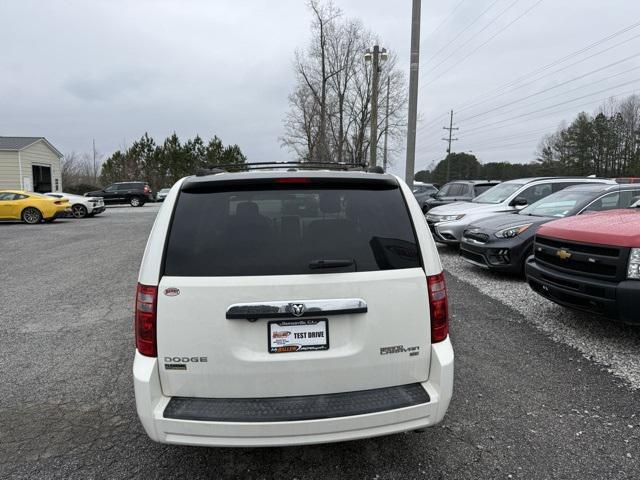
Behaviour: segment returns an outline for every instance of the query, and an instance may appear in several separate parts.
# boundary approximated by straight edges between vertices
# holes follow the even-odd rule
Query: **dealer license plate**
[[[269,342],[269,353],[288,353],[295,352],[329,350],[328,321],[325,319],[306,320],[280,321],[269,322],[268,326]]]

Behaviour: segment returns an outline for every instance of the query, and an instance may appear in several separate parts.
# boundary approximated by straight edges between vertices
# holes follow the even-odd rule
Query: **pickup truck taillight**
[[[157,287],[138,284],[136,295],[135,320],[135,329],[136,347],[140,354],[150,357],[157,357],[156,330],[157,291]]]
[[[446,285],[444,276],[444,272],[437,275],[427,277],[431,323],[431,342],[434,343],[442,342],[447,338],[449,330],[449,322],[448,307]]]

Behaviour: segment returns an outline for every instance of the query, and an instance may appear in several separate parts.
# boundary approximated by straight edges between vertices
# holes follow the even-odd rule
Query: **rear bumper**
[[[526,263],[526,272],[528,283],[534,291],[557,304],[574,309],[598,314],[614,320],[629,324],[640,325],[640,317],[638,313],[640,306],[640,281],[631,280],[615,283],[596,280],[588,277],[564,273],[546,268],[533,260]]]
[[[72,216],[72,212],[71,208],[66,208],[56,211],[52,216],[48,217],[44,217],[47,218],[54,219],[68,217],[68,216]]]
[[[432,346],[429,381],[416,385],[424,389],[426,402],[389,410],[346,416],[300,420],[282,420],[267,422],[186,420],[167,417],[166,409],[172,399],[163,395],[160,384],[157,359],[145,357],[136,352],[133,371],[137,412],[141,422],[150,438],[161,443],[225,447],[248,447],[302,445],[345,441],[386,435],[419,429],[436,425],[442,420],[448,408],[453,388],[453,350],[449,339]]]

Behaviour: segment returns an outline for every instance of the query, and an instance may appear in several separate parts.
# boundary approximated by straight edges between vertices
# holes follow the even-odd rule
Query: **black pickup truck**
[[[105,204],[128,204],[134,207],[141,207],[147,202],[152,201],[152,191],[150,187],[146,182],[138,181],[124,182],[115,183],[101,190],[85,193],[85,196],[100,197],[104,199]]]

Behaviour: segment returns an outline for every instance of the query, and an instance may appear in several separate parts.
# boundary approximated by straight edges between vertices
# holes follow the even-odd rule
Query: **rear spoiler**
[[[278,172],[270,171],[250,174],[244,173],[228,173],[198,177],[190,177],[186,179],[181,188],[181,192],[193,193],[235,189],[242,190],[267,189],[283,189],[288,188],[292,189],[309,188],[336,188],[375,189],[389,189],[400,188],[397,180],[393,175],[348,172],[314,172],[310,175],[305,172]]]

